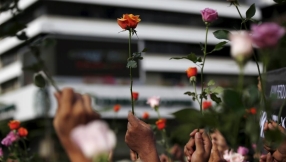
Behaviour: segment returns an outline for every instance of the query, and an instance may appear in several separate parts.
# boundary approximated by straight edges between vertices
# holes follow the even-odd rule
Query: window
[[[14,90],[19,88],[20,86],[19,80],[18,78],[14,78],[5,82],[0,85],[1,89],[1,94],[3,94]]]

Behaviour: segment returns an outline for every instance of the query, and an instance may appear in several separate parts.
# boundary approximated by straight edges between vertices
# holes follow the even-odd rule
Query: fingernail
[[[201,134],[198,132],[196,132],[195,137],[196,138],[201,138]]]
[[[190,160],[190,157],[188,155],[187,159]]]

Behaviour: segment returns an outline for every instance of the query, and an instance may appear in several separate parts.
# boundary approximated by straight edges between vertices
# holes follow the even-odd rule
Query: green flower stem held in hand
[[[164,146],[166,151],[169,152],[170,149],[168,143],[168,139],[165,128],[163,130],[162,128],[161,134],[163,142],[163,146]],[[157,113],[159,121],[161,118],[161,116],[159,112],[159,107],[156,107],[155,110]],[[170,159],[172,158],[168,155],[170,154],[167,154],[168,158]]]
[[[203,59],[203,61],[201,69],[201,90],[200,103],[199,101],[200,107],[200,111],[202,115],[203,113],[202,109],[203,91],[204,84],[203,77],[203,72],[206,58],[207,52],[206,53],[207,49],[207,41],[208,37],[209,23],[206,23],[206,31],[205,40],[205,44],[203,54],[204,54]]]
[[[254,54],[253,54],[255,62],[257,66],[259,76],[261,85],[262,96],[263,102],[264,105],[267,103],[266,101],[264,82],[262,78],[262,76],[261,71],[259,66],[257,56],[256,58],[256,54],[254,51]],[[237,5],[235,4],[234,4],[240,16],[241,20],[244,25],[245,30],[249,30],[248,29],[246,25],[246,22],[244,21],[245,19],[243,18],[241,13]],[[268,115],[267,114],[268,121],[272,119],[270,118],[268,118],[272,116]],[[267,106],[265,106],[263,107],[265,107],[264,110],[268,109],[267,108]]]
[[[130,90],[131,98],[132,112],[134,115],[134,101],[132,93],[133,78],[132,75],[132,67],[129,67],[130,73]],[[129,31],[129,58],[131,58],[131,42],[132,30],[134,29],[130,28]]]

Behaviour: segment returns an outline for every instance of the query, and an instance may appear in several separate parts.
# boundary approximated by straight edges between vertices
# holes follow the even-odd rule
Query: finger
[[[92,101],[90,96],[87,94],[83,94],[85,95],[82,95],[84,105],[88,113],[93,113],[94,112],[92,106],[92,102],[90,101]]]
[[[57,108],[57,112],[56,112],[58,115],[58,112],[61,106],[60,104],[61,98],[61,94],[59,92],[55,92],[54,94],[58,107]]]
[[[198,155],[202,155],[205,151],[204,149],[202,136],[200,132],[197,132],[195,135],[195,144],[196,148],[195,152],[199,153],[198,154]]]
[[[190,134],[190,136],[193,136],[194,137],[196,132],[198,132],[198,129],[193,130]],[[204,131],[204,129],[199,129],[199,132],[203,133]]]
[[[140,120],[131,113],[133,112],[129,112],[128,116],[128,120],[132,127],[133,126],[138,126],[140,122],[139,123]]]
[[[265,122],[263,128],[264,131],[268,130],[268,122]]]
[[[87,121],[86,111],[84,107],[83,99],[82,99],[81,95],[77,95],[77,99],[76,97],[75,102],[73,109],[72,109],[74,117],[73,115],[73,117],[79,118],[83,123],[86,123]]]
[[[266,162],[273,162],[273,158],[271,154],[272,153],[268,153],[266,158]]]
[[[202,136],[204,147],[205,152],[209,155],[211,151],[212,147],[212,144],[209,137],[205,131],[202,133]]]
[[[194,151],[195,147],[195,142],[194,138],[191,137],[187,144],[186,143],[186,148],[188,151],[190,155],[192,155]]]
[[[74,90],[71,88],[64,88],[62,91],[62,92],[60,103],[61,106],[59,111],[66,112],[70,112],[72,108],[73,102],[75,97]]]

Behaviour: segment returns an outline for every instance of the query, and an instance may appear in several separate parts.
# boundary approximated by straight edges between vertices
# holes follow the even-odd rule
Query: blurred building
[[[205,26],[201,19],[200,10],[209,7],[217,10],[220,18],[211,25],[208,37],[209,51],[220,41],[213,36],[212,32],[218,29],[238,30],[240,26],[240,18],[235,8],[229,5],[229,2],[213,1],[182,1],[168,0],[146,1],[110,0],[106,1],[88,0],[66,0],[50,1],[20,0],[19,6],[24,11],[16,17],[17,21],[27,24],[26,32],[29,37],[35,40],[45,37],[53,38],[56,42],[54,46],[42,50],[42,56],[45,60],[51,73],[60,87],[72,86],[79,92],[92,94],[96,99],[97,109],[110,107],[119,102],[123,107],[119,113],[119,117],[125,117],[130,108],[129,98],[129,72],[126,68],[126,60],[128,56],[128,32],[118,33],[122,30],[117,24],[116,19],[120,17],[125,13],[131,13],[138,14],[142,20],[136,29],[139,37],[133,36],[132,41],[132,52],[140,51],[146,47],[148,51],[144,54],[144,59],[140,61],[137,69],[133,70],[134,82],[134,90],[141,94],[137,103],[136,110],[140,115],[143,111],[149,111],[154,118],[156,114],[145,103],[147,98],[154,95],[161,96],[162,100],[162,115],[168,117],[169,113],[183,107],[197,107],[184,92],[193,89],[184,73],[187,68],[194,65],[189,61],[183,60],[169,60],[175,56],[184,56],[192,52],[202,56],[199,44],[205,41]],[[22,72],[22,67],[32,63],[33,59],[23,41],[8,37],[0,40],[0,86],[1,94],[0,101],[17,106],[13,117],[22,120],[35,118],[43,112],[39,97],[40,90],[32,84],[33,78],[32,72]],[[213,78],[218,85],[226,87],[236,84],[238,68],[229,55],[229,46],[222,50],[214,53],[207,58],[205,69],[205,82]],[[245,68],[246,82],[253,82],[258,70],[254,62],[249,62]],[[3,13],[0,17],[0,22],[3,27],[16,20],[9,13]],[[54,115],[56,105],[52,95],[54,89],[49,86],[48,93],[52,100],[50,115]],[[243,5],[248,1],[242,1],[240,9],[243,14],[248,9],[248,5]],[[114,117],[114,112],[104,112],[103,117]],[[262,16],[258,8],[255,17],[258,21]],[[200,83],[199,75],[197,83]]]
[[[129,79],[129,71],[126,67],[128,52],[128,32],[121,32],[122,30],[117,24],[116,19],[127,13],[139,15],[142,20],[136,29],[139,37],[133,36],[132,41],[132,52],[137,52],[147,48],[147,52],[143,54],[144,59],[139,62],[138,68],[133,70],[134,82],[133,90],[139,92],[139,99],[136,103],[135,110],[139,117],[145,110],[151,114],[151,118],[156,118],[156,113],[146,103],[147,98],[153,96],[161,96],[161,103],[160,112],[163,117],[170,118],[172,112],[186,107],[198,108],[197,104],[188,96],[184,95],[184,92],[193,90],[184,71],[191,66],[195,66],[192,62],[185,60],[170,60],[171,57],[185,56],[193,52],[201,57],[202,53],[199,44],[204,42],[205,36],[205,26],[201,18],[200,10],[209,7],[217,10],[220,18],[211,25],[208,37],[208,50],[212,50],[219,41],[213,36],[212,32],[219,29],[239,30],[241,21],[235,8],[226,1],[216,0],[205,1],[181,0],[147,0],[141,1],[117,0],[20,0],[19,5],[23,12],[13,18],[11,13],[1,13],[0,18],[1,27],[6,27],[16,21],[27,25],[26,32],[29,37],[35,41],[45,38],[55,39],[55,44],[41,49],[41,56],[45,61],[47,66],[60,88],[70,86],[80,93],[87,93],[93,96],[95,109],[99,111],[104,119],[113,119],[116,113],[105,110],[119,103],[122,107],[118,114],[118,118],[124,119],[131,108],[130,102]],[[50,117],[54,116],[56,109],[56,104],[53,94],[54,90],[52,86],[42,90],[33,85],[33,73],[21,69],[35,61],[24,42],[12,37],[0,39],[0,100],[1,104],[0,111],[0,119],[14,118],[20,120],[34,120],[48,113]],[[223,49],[208,56],[206,62],[204,79],[206,83],[212,78],[218,86],[228,87],[236,85],[239,71],[238,67],[229,54],[229,45]],[[246,84],[256,83],[257,69],[255,62],[251,61],[245,66]],[[251,0],[240,0],[240,10],[244,14],[252,2]],[[126,153],[127,146],[122,142],[119,146],[124,145],[125,150],[117,150],[115,154]],[[254,19],[260,20],[262,15],[258,7]],[[254,1],[261,6],[265,5],[267,1]],[[197,88],[200,89],[200,75],[199,73]],[[124,134],[118,134],[119,137],[123,139]],[[125,120],[123,126],[127,125]]]

